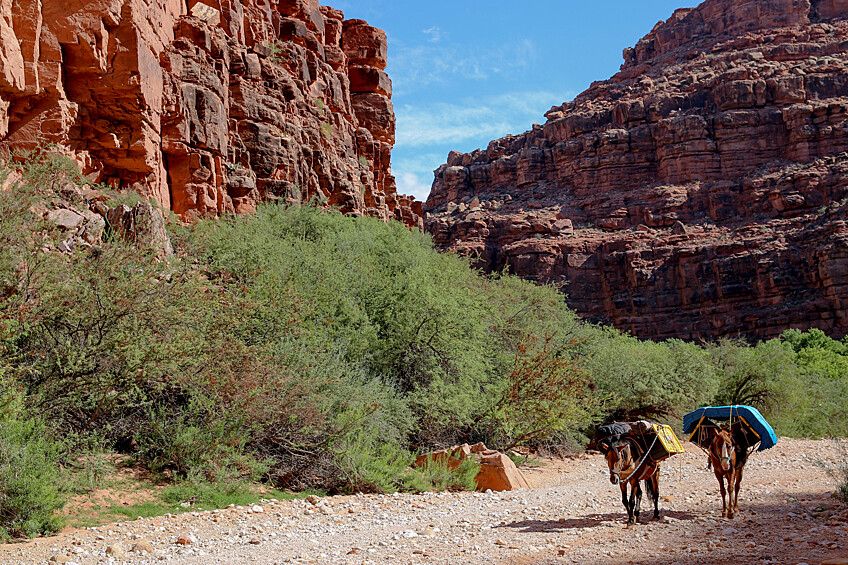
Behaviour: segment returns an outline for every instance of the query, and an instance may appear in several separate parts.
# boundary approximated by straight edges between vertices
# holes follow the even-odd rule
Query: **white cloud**
[[[466,45],[446,42],[444,32],[435,26],[423,32],[431,37],[427,43],[416,45],[406,45],[400,42],[394,42],[390,35],[389,73],[393,80],[395,93],[403,95],[433,84],[446,84],[458,79],[481,81],[497,76],[509,76],[529,66],[530,61],[535,55],[535,47],[528,38],[511,44],[508,50],[501,45]]]
[[[393,171],[397,179],[399,192],[412,195],[421,200],[427,200],[433,179],[433,171],[446,162],[447,155],[450,150],[469,150],[476,146],[484,149],[490,141],[511,133],[518,134],[528,130],[533,122],[544,122],[544,112],[553,106],[571,98],[576,94],[570,93],[534,92],[516,92],[476,99],[466,99],[451,103],[438,102],[415,105],[406,104],[396,107],[397,123],[397,141],[393,153]]]
[[[425,201],[429,194],[434,177],[434,170],[446,161],[447,152],[433,152],[423,153],[417,150],[400,151],[394,150],[392,160],[392,170],[396,177],[399,193],[413,195],[419,200]]]
[[[398,193],[414,196],[418,200],[425,201],[429,195],[431,186],[424,181],[422,176],[411,172],[399,172],[396,173],[397,189]]]
[[[552,106],[563,102],[573,97],[574,93],[559,93],[530,91],[510,93],[478,99],[467,99],[457,103],[436,102],[413,105],[406,104],[395,107],[398,122],[396,148],[423,147],[449,143],[454,145],[470,141],[481,143],[512,133],[517,134],[527,130],[533,122],[544,122],[544,113]]]
[[[434,26],[429,28],[421,31],[422,33],[428,36],[428,41],[433,42],[438,42],[442,40],[443,36],[443,32],[438,26]]]

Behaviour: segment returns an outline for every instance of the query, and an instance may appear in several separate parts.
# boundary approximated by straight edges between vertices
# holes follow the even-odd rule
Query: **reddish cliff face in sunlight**
[[[184,217],[251,211],[259,201],[278,199],[295,201],[316,198],[349,213],[399,219],[410,225],[421,225],[421,204],[398,194],[389,166],[395,126],[390,79],[385,74],[387,46],[385,33],[360,20],[345,20],[343,13],[310,0],[86,0],[71,2],[37,0],[0,0],[0,145],[7,150],[26,149],[51,141],[75,156],[90,179],[145,194]]]
[[[848,0],[710,0],[693,9],[679,10],[633,47],[624,50],[625,64],[611,80],[596,83],[572,102],[550,109],[545,125],[536,124],[526,133],[493,141],[485,150],[452,155],[438,171],[426,206],[426,226],[440,246],[478,258],[479,264],[489,270],[507,269],[523,277],[561,285],[572,305],[585,317],[610,322],[641,337],[698,339],[725,336],[771,337],[790,327],[819,328],[836,335],[848,334],[848,31]]]

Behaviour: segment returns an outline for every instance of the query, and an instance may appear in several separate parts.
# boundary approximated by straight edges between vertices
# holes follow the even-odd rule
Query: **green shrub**
[[[199,396],[193,396],[187,405],[177,409],[158,407],[152,409],[143,428],[135,435],[139,448],[137,456],[144,460],[150,469],[159,472],[169,470],[184,478],[191,475],[202,476],[206,482],[217,483],[228,481],[256,480],[267,470],[267,466],[255,461],[246,453],[245,446],[250,436],[241,428],[242,423],[221,411],[219,406],[210,405],[208,398],[203,405]]]
[[[709,355],[698,346],[677,340],[671,340],[661,343],[642,341],[610,329],[604,329],[588,340],[589,353],[585,364],[601,391],[612,397],[611,407],[613,416],[618,419],[629,420],[645,417],[650,418],[681,417],[685,412],[709,402],[714,395],[717,385],[717,377]]]
[[[7,395],[0,418],[0,539],[56,533],[63,524],[55,512],[64,505],[65,497],[60,488],[62,477],[59,461],[63,451],[63,444],[52,439],[43,420],[33,415],[23,412],[19,399]]]
[[[434,250],[430,237],[395,222],[350,217],[311,206],[261,205],[255,214],[171,228],[179,258],[166,263],[117,239],[70,255],[41,251],[60,234],[32,211],[76,201],[72,185],[83,181],[67,159],[45,148],[22,157],[23,182],[0,194],[0,374],[21,392],[22,410],[50,414],[50,424],[69,438],[69,457],[83,453],[91,441],[130,451],[151,469],[171,472],[186,482],[218,487],[262,476],[276,486],[296,489],[321,488],[334,492],[469,488],[464,478],[449,477],[439,469],[409,471],[412,452],[482,440],[496,447],[576,445],[596,421],[639,417],[670,418],[710,403],[749,403],[760,407],[782,435],[848,435],[848,344],[817,331],[785,333],[781,338],[753,345],[725,342],[701,346],[676,340],[654,343],[580,321],[556,289],[502,274],[485,276],[471,268],[467,259]]]
[[[269,54],[268,59],[273,63],[279,65],[285,64],[289,59],[289,55],[286,44],[278,39],[276,39],[269,42],[266,46],[268,48]]]
[[[586,372],[568,352],[568,348],[556,347],[552,337],[541,340],[528,337],[518,344],[513,367],[509,374],[499,400],[493,407],[492,418],[496,436],[495,446],[505,451],[522,444],[537,444],[555,435],[594,420],[601,414],[603,399],[596,391]],[[577,342],[571,341],[569,348],[576,348]]]
[[[477,489],[477,484],[475,478],[480,471],[481,467],[473,458],[467,458],[459,462],[455,461],[451,462],[446,458],[434,458],[428,460],[425,464],[409,471],[404,478],[404,485],[406,489],[416,492],[468,491],[473,491]]]

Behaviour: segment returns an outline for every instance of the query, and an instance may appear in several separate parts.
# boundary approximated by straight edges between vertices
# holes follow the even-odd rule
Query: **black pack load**
[[[613,423],[599,426],[596,431],[595,438],[595,443],[600,450],[604,452],[608,450],[612,444],[619,440],[623,436],[630,435],[632,430],[630,424],[622,422],[615,422]]]
[[[741,451],[747,451],[760,442],[760,438],[756,434],[744,421],[737,421],[732,424],[731,429],[734,440],[736,444]]]
[[[716,433],[720,430],[719,424],[705,417],[699,424],[690,437],[690,441],[701,447],[703,449],[709,450]]]
[[[748,451],[750,448],[758,443],[760,439],[752,429],[743,422],[737,420],[730,425],[730,429],[735,443],[740,451]],[[721,426],[717,423],[705,417],[698,425],[689,440],[706,450],[710,449],[711,443],[717,432],[721,430]]]

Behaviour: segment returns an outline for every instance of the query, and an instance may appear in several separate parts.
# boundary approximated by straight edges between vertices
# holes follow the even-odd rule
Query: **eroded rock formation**
[[[271,199],[302,200],[316,198],[350,213],[400,219],[410,225],[420,225],[421,204],[398,194],[389,164],[395,127],[390,81],[386,74],[386,34],[361,20],[345,20],[343,13],[312,0],[89,0],[66,2],[54,0],[0,0],[0,146],[7,150],[28,149],[50,142],[73,155],[91,180],[138,192],[185,217],[251,211],[259,201]]]
[[[455,470],[466,459],[473,459],[480,465],[480,469],[475,476],[478,491],[508,491],[531,488],[523,474],[507,455],[498,451],[489,449],[482,442],[472,446],[466,443],[442,450],[418,456],[415,463],[415,467],[423,467],[434,462],[446,465],[450,470]]]
[[[477,257],[480,265],[492,271],[504,268],[527,278],[561,285],[572,305],[584,316],[611,323],[642,337],[699,339],[726,336],[770,337],[790,327],[819,328],[838,336],[848,332],[848,79],[848,0],[708,0],[696,8],[679,10],[624,54],[622,71],[546,114],[547,121],[522,134],[493,141],[486,149],[467,154],[453,153],[438,171],[428,202],[426,225],[439,245]]]

